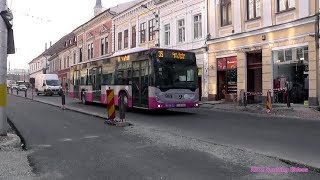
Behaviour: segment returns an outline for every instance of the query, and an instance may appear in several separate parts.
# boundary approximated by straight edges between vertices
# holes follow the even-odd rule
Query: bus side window
[[[105,84],[110,85],[114,85],[113,73],[108,73],[110,74],[105,74],[106,79],[104,79]]]

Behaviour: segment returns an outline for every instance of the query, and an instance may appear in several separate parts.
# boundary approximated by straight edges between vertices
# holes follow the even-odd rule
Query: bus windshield
[[[181,61],[174,59],[163,59],[159,60],[158,58],[156,65],[157,64],[155,69],[156,81],[156,86],[157,86],[161,89],[191,89],[195,90],[197,87],[197,67],[195,61],[189,60],[185,60]]]
[[[46,80],[46,84],[49,86],[59,86],[59,81],[57,80]]]

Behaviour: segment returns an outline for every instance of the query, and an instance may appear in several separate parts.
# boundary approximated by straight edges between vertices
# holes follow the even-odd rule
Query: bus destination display
[[[179,60],[183,60],[188,59],[190,58],[187,58],[188,54],[184,52],[174,51],[165,51],[159,50],[157,54],[157,57],[162,58],[171,58]]]

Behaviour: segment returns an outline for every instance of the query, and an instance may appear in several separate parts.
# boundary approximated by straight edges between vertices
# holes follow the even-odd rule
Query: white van
[[[35,77],[35,88],[37,95],[41,94],[45,95],[49,95],[51,96],[55,94],[61,96],[60,91],[61,87],[62,88],[59,81],[58,76],[57,74],[40,74]]]

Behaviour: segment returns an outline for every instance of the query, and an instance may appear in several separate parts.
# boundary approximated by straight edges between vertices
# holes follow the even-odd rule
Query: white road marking
[[[65,139],[61,139],[58,141],[67,142],[72,141],[72,139],[68,138],[63,138]]]
[[[91,136],[86,136],[82,139],[88,139],[99,138],[99,136],[95,136],[93,135]]]
[[[36,146],[40,147],[51,147],[51,145],[47,144],[41,144]]]

